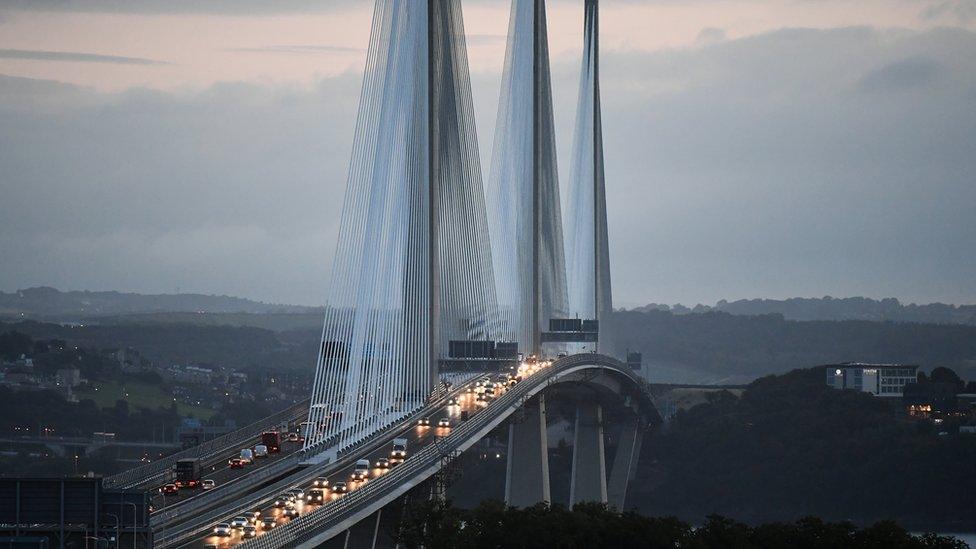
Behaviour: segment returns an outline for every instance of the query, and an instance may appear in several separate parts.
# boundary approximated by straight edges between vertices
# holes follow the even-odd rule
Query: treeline
[[[316,310],[312,307],[272,304],[223,295],[185,294],[142,294],[111,291],[62,291],[49,287],[35,287],[8,293],[0,292],[0,313],[16,317],[47,318],[62,320],[68,318],[87,317],[103,315],[162,312],[201,312],[234,313],[306,312]]]
[[[831,523],[815,518],[804,518],[795,522],[773,523],[754,527],[718,516],[711,516],[697,528],[674,517],[656,518],[643,516],[633,512],[617,513],[597,504],[580,504],[569,510],[564,507],[541,504],[523,509],[508,507],[499,502],[488,501],[471,510],[455,508],[450,502],[427,500],[407,506],[393,536],[396,542],[408,548],[447,549],[452,548],[580,548],[717,549],[793,549],[799,547],[810,549],[862,548],[911,549],[966,549],[965,543],[950,537],[928,534],[916,538],[892,522],[882,522],[860,529],[847,522]]]
[[[760,375],[783,372],[793,368],[848,361],[907,363],[925,367],[949,366],[968,379],[976,364],[976,326],[859,321],[789,321],[778,315],[737,316],[721,312],[682,315],[653,310],[644,312],[628,311],[614,313],[609,320],[609,332],[613,334],[613,345],[618,354],[627,349],[643,351],[645,362],[665,361],[724,374]]]
[[[174,407],[153,409],[138,407],[132,410],[127,402],[122,400],[117,401],[114,407],[101,409],[91,400],[86,399],[76,403],[65,400],[63,396],[53,391],[16,391],[0,386],[0,432],[7,436],[14,434],[32,436],[48,428],[53,436],[76,437],[89,437],[94,432],[114,432],[120,439],[129,440],[173,439],[174,430],[179,424],[181,419]]]
[[[175,364],[210,364],[246,370],[276,369],[280,370],[312,367],[316,356],[320,330],[280,332],[245,326],[206,326],[184,323],[159,323],[70,326],[32,321],[22,321],[14,323],[0,324],[0,331],[16,331],[41,340],[58,339],[74,346],[104,349],[115,348],[133,348],[138,350],[141,356],[163,367]]]
[[[905,305],[895,298],[887,298],[879,300],[861,297],[837,298],[828,296],[821,298],[791,298],[783,300],[765,299],[747,299],[732,301],[721,300],[713,306],[699,304],[691,308],[680,304],[670,305],[653,303],[633,309],[639,312],[655,310],[673,312],[677,314],[702,313],[712,311],[720,311],[738,315],[754,315],[779,314],[790,320],[861,320],[976,325],[976,305],[956,305],[936,303],[918,305],[913,303]]]
[[[887,519],[916,528],[938,528],[944,531],[971,531],[976,528],[976,435],[941,435],[933,424],[908,418],[897,399],[883,399],[859,392],[835,390],[826,386],[824,368],[814,368],[756,380],[738,398],[727,392],[716,393],[709,402],[678,413],[663,433],[657,433],[644,446],[636,479],[631,485],[627,503],[650,515],[675,515],[694,522],[714,513],[753,523],[815,515],[830,520],[853,520],[863,524]]]

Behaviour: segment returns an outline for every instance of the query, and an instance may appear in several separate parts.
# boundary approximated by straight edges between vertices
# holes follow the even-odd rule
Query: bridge
[[[155,498],[148,526],[154,547],[316,547],[344,534],[347,545],[352,527],[374,516],[373,547],[384,508],[406,505],[410,498],[443,495],[442,471],[485,436],[507,428],[506,502],[520,507],[551,500],[546,420],[554,405],[571,408],[574,426],[570,502],[600,501],[622,509],[645,434],[661,422],[648,386],[629,366],[608,355],[614,337],[605,321],[612,305],[599,84],[598,1],[584,0],[584,48],[565,216],[557,173],[545,0],[513,0],[488,182],[483,186],[460,0],[376,0],[332,279],[310,400],[245,428],[105,480],[104,486],[124,490],[152,490],[168,480],[176,460],[196,457],[218,484],[213,490]],[[233,470],[224,463],[267,430],[283,430],[302,420],[302,443],[286,445],[280,455]],[[374,469],[340,489],[360,459],[374,466],[389,455],[392,440],[407,438],[409,451],[403,463]],[[215,536],[215,525],[256,511],[270,520],[246,540],[241,529],[229,536]],[[282,502],[284,492],[307,489],[318,477],[328,477],[333,489],[323,501]],[[612,464],[607,464],[607,440],[613,440]]]

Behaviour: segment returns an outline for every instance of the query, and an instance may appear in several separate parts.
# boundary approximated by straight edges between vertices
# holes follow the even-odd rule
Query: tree
[[[951,383],[957,386],[960,391],[964,389],[965,383],[956,373],[955,371],[947,367],[938,367],[933,369],[930,376],[930,381],[932,382]]]

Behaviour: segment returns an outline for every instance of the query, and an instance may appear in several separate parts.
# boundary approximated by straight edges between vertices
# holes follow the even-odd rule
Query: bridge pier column
[[[643,432],[640,428],[638,418],[634,417],[631,421],[627,422],[621,430],[619,442],[612,467],[610,473],[608,485],[608,503],[619,511],[624,511],[626,492],[629,481],[633,479],[642,443]]]
[[[538,396],[523,404],[524,418],[521,422],[514,422],[509,425],[509,434],[505,496],[506,504],[519,507],[527,507],[543,501],[551,501],[550,493],[545,403],[543,394]]]
[[[570,506],[586,501],[607,503],[607,489],[602,417],[602,409],[598,404],[582,403],[577,406],[576,414],[570,494]]]

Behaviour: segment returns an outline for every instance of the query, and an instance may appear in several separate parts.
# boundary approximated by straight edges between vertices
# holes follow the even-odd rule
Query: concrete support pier
[[[625,500],[628,484],[633,478],[636,469],[642,443],[643,431],[640,427],[638,418],[634,417],[624,425],[620,433],[619,442],[612,467],[610,473],[608,485],[608,504],[619,511],[625,511]]]
[[[550,491],[545,402],[543,395],[539,395],[523,404],[524,418],[518,422],[512,422],[509,427],[509,436],[506,477],[505,500],[508,505],[520,507],[527,507],[543,501],[551,501]]]
[[[602,418],[602,409],[598,404],[582,403],[577,406],[576,414],[573,457],[570,492],[570,507],[580,502],[607,502],[607,488]]]

